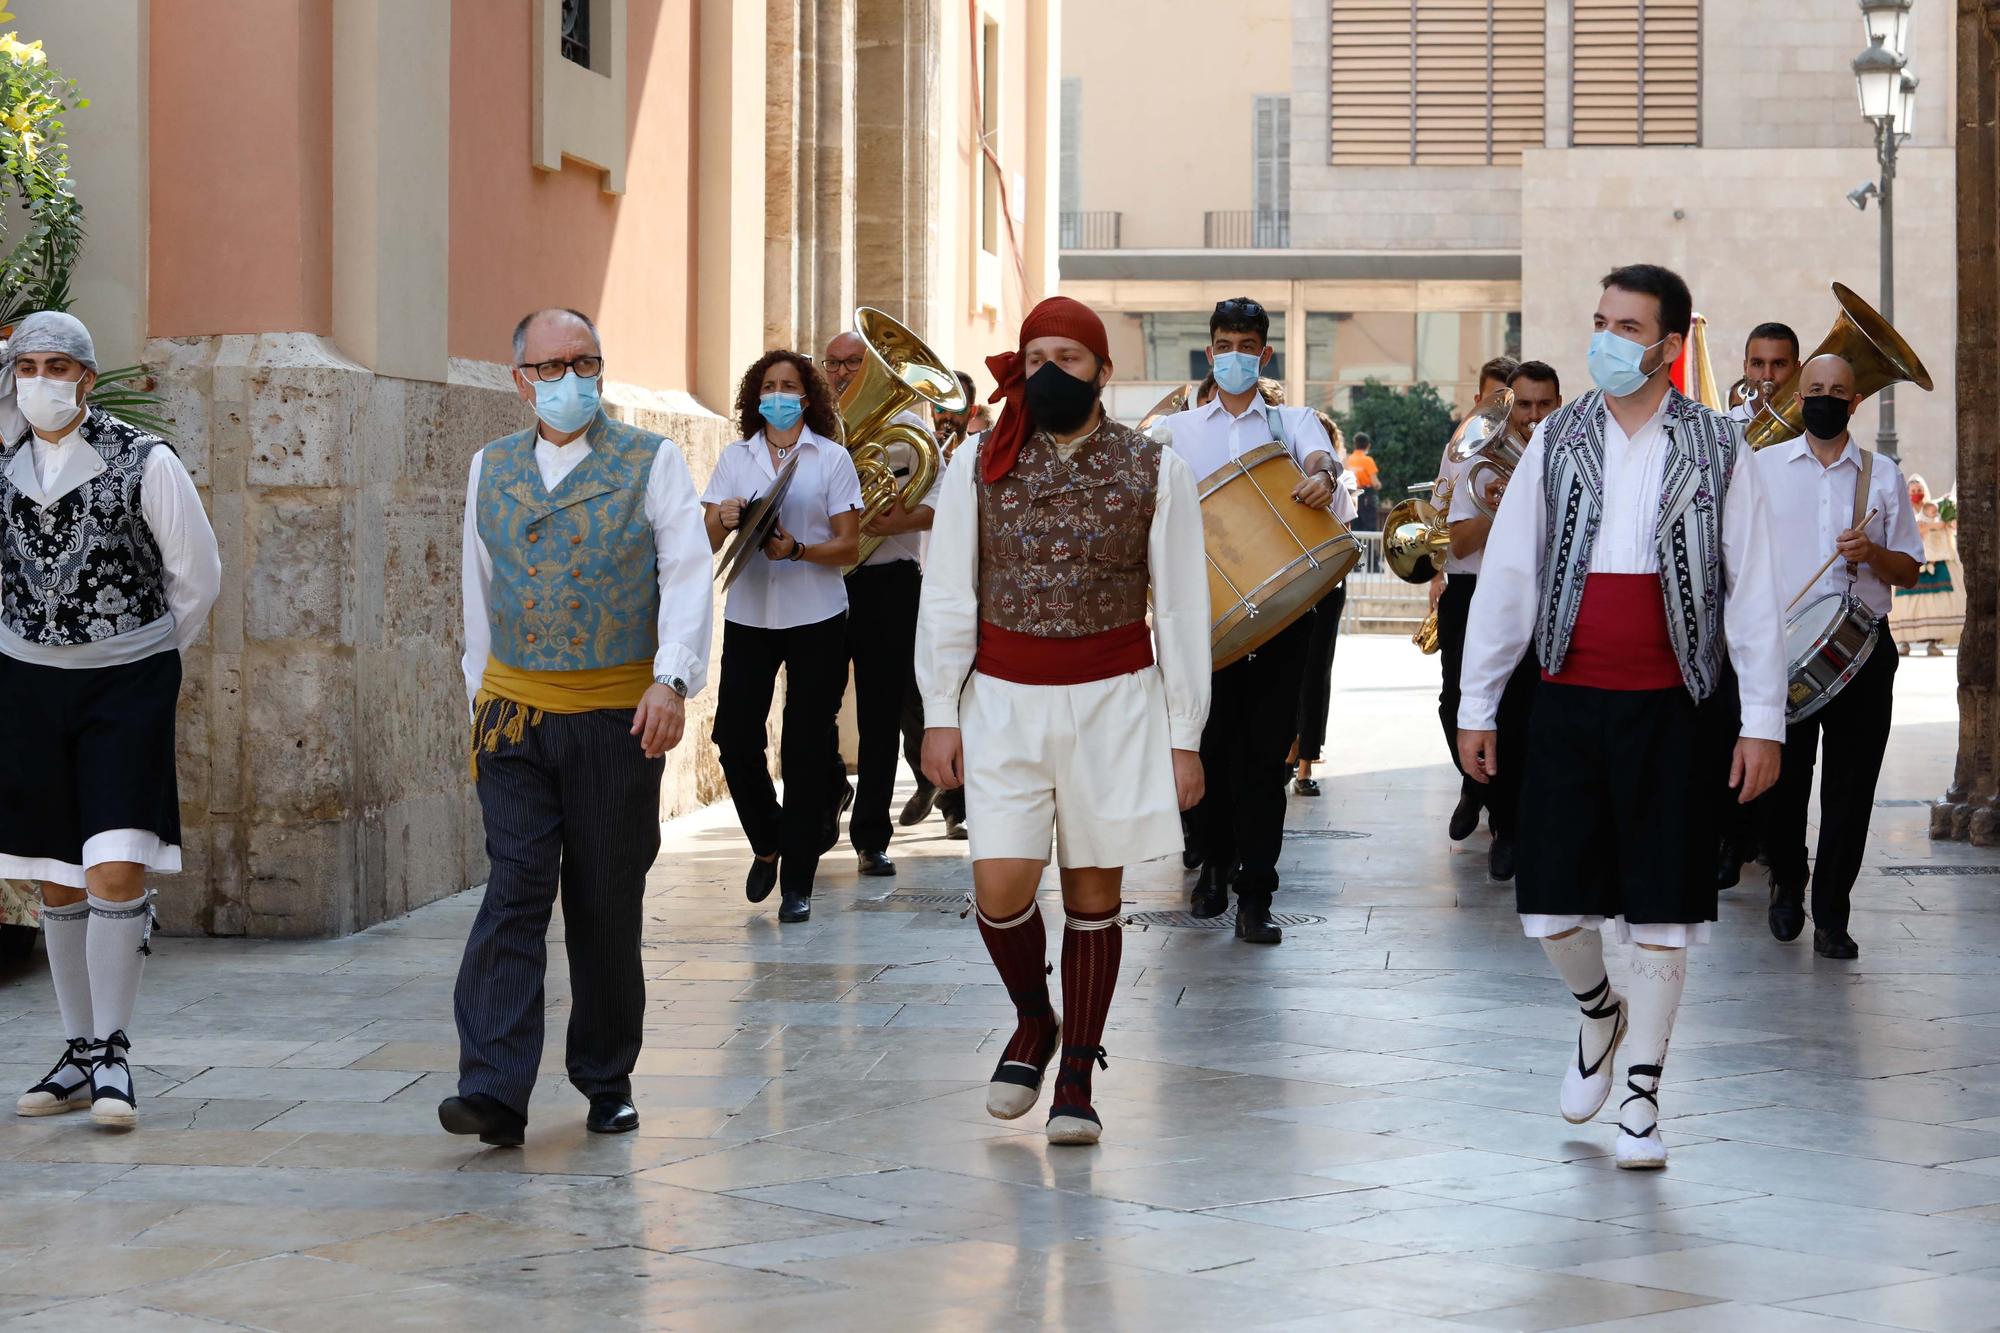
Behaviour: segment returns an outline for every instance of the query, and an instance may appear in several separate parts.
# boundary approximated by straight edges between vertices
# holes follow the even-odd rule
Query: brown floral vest
[[[1009,631],[1051,638],[1073,638],[1118,629],[1143,620],[1147,610],[1149,534],[1156,503],[1161,445],[1109,419],[1064,463],[1048,434],[1037,431],[1023,444],[1012,472],[994,483],[981,482],[979,599],[982,619]]]

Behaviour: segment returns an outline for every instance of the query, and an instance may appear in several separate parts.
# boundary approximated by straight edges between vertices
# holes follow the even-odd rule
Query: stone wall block
[[[386,642],[395,643],[418,637],[450,645],[456,653],[462,641],[461,544],[464,501],[460,491],[424,490],[401,495],[380,517],[385,555],[382,582],[383,633]]]
[[[360,760],[355,796],[366,809],[457,786],[468,780],[469,724],[466,696],[457,649],[440,641],[418,640],[362,650],[356,654],[356,752]]]
[[[478,819],[469,820],[458,792],[440,790],[385,807],[379,821],[371,821],[371,829],[378,829],[384,860],[380,880],[387,890],[377,920],[397,916],[457,891],[462,886],[476,882],[465,853],[464,826],[468,822],[477,830]],[[483,878],[483,856],[478,874]]]
[[[246,602],[245,632],[253,642],[296,639],[347,642],[350,636],[347,596],[355,539],[349,516],[350,504],[336,496],[266,497],[250,506],[246,516],[251,560]]]
[[[249,456],[247,484],[260,487],[338,487],[349,484],[357,470],[355,441],[366,425],[369,394],[365,376],[338,366],[260,367],[250,378],[246,418],[255,441]]]
[[[528,413],[516,398],[494,394],[491,390],[464,391],[458,386],[412,382],[406,386],[403,413],[403,461],[400,474],[392,479],[399,489],[441,490],[463,497],[471,454],[491,439],[524,427]],[[469,409],[469,423],[453,423],[453,408]],[[475,441],[468,435],[490,429],[495,433]]]
[[[322,646],[297,643],[254,647],[244,666],[243,752],[245,757],[246,814],[256,827],[278,822],[342,819],[353,811],[353,658],[346,653]]]
[[[367,489],[395,486],[407,471],[405,420],[407,398],[416,387],[410,382],[386,376],[377,376],[368,382],[360,425],[353,443],[357,458],[357,483]]]
[[[210,485],[210,406],[213,396],[212,349],[207,340],[179,339],[157,341],[150,350],[146,363],[164,401],[158,413],[172,425],[168,437],[198,487],[206,491]],[[153,349],[163,349],[166,354],[161,356]]]
[[[354,830],[344,818],[284,824],[260,823],[250,827],[244,902],[244,933],[260,936],[316,937],[346,933],[360,925],[351,892],[355,883]]]
[[[211,650],[200,645],[183,654],[183,676],[176,722],[176,777],[183,822],[199,827],[206,822],[213,772],[209,759],[209,739],[214,733],[210,704],[213,692]]]

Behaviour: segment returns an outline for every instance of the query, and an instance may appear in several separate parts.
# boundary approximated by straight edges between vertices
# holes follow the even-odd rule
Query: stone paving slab
[[[1485,871],[1485,833],[1452,847],[1440,832],[1456,791],[1434,724],[1435,664],[1392,638],[1343,642],[1327,797],[1290,802],[1282,908],[1312,917],[1275,950],[1238,945],[1225,930],[1133,924],[1097,1087],[1108,1136],[1095,1150],[1050,1148],[1035,1116],[1005,1124],[985,1116],[982,1087],[1013,1020],[974,931],[958,914],[964,854],[934,820],[897,840],[898,880],[857,880],[844,854],[827,860],[812,923],[786,928],[739,896],[745,852],[725,806],[671,823],[646,903],[647,1044],[635,1077],[642,1131],[613,1140],[587,1136],[557,1048],[545,1055],[524,1150],[490,1150],[437,1129],[434,1105],[455,1083],[450,985],[477,896],[463,893],[344,941],[158,940],[135,1029],[143,1127],[109,1135],[76,1118],[0,1121],[0,1327],[34,1330],[634,1329],[1255,1330],[1627,1329],[1663,1333],[1989,1328],[2000,1321],[2000,856],[1925,838],[1923,801],[1946,785],[1954,742],[1952,660],[1907,659],[1854,922],[1863,959],[1834,965],[1767,937],[1760,878],[1725,896],[1716,942],[1696,951],[1662,1101],[1673,1164],[1657,1177],[1611,1169],[1612,1123],[1570,1127],[1554,1113],[1556,1079],[1573,1049],[1574,1011]],[[30,1083],[53,1057],[54,1002],[39,966],[0,980],[0,1080]],[[1183,908],[1187,877],[1159,862],[1129,875],[1130,911]],[[550,1033],[563,1031],[570,985],[557,947],[547,990]]]

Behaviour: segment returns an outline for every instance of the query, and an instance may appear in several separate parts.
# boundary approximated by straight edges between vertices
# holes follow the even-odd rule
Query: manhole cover
[[[1282,836],[1287,839],[1298,840],[1346,840],[1366,838],[1371,835],[1366,832],[1336,829],[1287,829]]]
[[[1878,873],[1916,877],[1927,876],[1985,876],[2000,875],[2000,865],[1908,865],[1878,867]]]
[[[963,893],[922,894],[918,893],[906,894],[896,893],[882,898],[854,900],[846,905],[851,910],[874,911],[915,911],[941,907],[964,907],[967,899]]]
[[[1878,808],[1927,808],[1934,804],[1932,800],[1920,799],[1878,799],[1873,804]]]
[[[1154,911],[1127,913],[1123,920],[1132,925],[1234,930],[1236,911],[1232,908],[1220,916],[1206,919],[1195,917],[1186,911]],[[1326,918],[1300,913],[1273,912],[1270,919],[1279,926],[1304,926],[1324,924]]]

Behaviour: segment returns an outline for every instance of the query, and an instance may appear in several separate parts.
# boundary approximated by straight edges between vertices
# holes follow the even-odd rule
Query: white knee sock
[[[1586,1066],[1594,1066],[1603,1056],[1614,1038],[1618,1018],[1603,959],[1601,936],[1597,930],[1580,929],[1562,938],[1544,938],[1540,941],[1551,963],[1569,988],[1583,1013],[1581,1058]]]
[[[91,915],[87,943],[88,976],[94,1037],[100,1040],[129,1028],[144,966],[152,924],[151,893],[126,903],[87,895]]]
[[[1656,1104],[1633,1089],[1656,1094],[1684,984],[1686,950],[1634,947],[1628,997],[1630,1025],[1623,1053],[1628,1081],[1627,1098],[1620,1111],[1620,1125],[1637,1136],[1646,1134],[1658,1120]]]
[[[41,914],[41,929],[50,964],[50,969],[66,1039],[95,1037],[86,944],[91,916],[91,907],[86,899],[70,906],[44,908]]]

